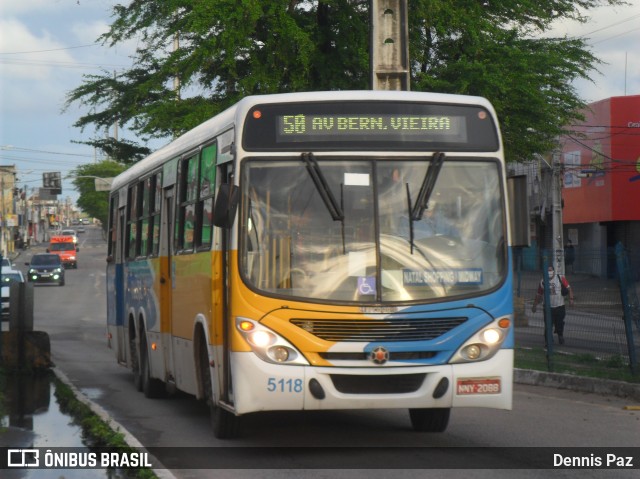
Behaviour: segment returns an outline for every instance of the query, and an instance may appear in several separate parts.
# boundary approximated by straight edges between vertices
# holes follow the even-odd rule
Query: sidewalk
[[[586,377],[532,370],[518,369],[514,369],[514,383],[519,384],[550,387],[588,393],[626,398],[636,402],[635,406],[640,407],[640,384]]]

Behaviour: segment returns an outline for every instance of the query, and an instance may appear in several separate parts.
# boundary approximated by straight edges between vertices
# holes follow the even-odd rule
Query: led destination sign
[[[327,137],[331,139],[347,139],[352,136],[373,136],[382,137],[389,136],[420,137],[424,136],[423,141],[443,140],[448,137],[452,141],[465,141],[466,137],[465,118],[460,116],[425,115],[421,116],[415,115],[314,115],[297,114],[299,115],[285,115],[277,117],[277,138],[281,141],[296,141],[296,137],[303,141],[314,139],[320,140]]]
[[[246,150],[260,151],[313,150],[364,150],[371,149],[391,151],[398,150],[495,151],[499,148],[496,124],[487,110],[477,105],[467,105],[412,102],[384,102],[376,101],[330,102],[305,102],[256,105],[248,111],[243,130],[243,145]]]

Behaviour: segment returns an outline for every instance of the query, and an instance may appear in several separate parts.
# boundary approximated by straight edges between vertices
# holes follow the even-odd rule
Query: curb
[[[593,393],[601,395],[613,395],[618,397],[631,399],[640,402],[640,384],[627,383],[627,382],[577,376],[566,374],[530,370],[514,369],[514,382],[521,384],[530,385],[552,387],[559,389],[566,389],[575,391]]]
[[[92,412],[98,416],[103,421],[112,429],[123,434],[125,442],[131,447],[146,450],[145,446],[142,445],[136,437],[132,434],[122,425],[113,419],[109,413],[96,403],[91,400],[83,393],[76,388],[65,374],[56,367],[50,368],[59,380],[71,389],[76,399],[90,408]],[[177,479],[169,469],[152,469],[153,473],[160,479]]]

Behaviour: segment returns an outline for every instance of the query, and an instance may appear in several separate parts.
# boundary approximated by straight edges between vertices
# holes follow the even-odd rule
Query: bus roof
[[[233,126],[236,121],[241,122],[253,105],[264,103],[314,102],[372,101],[400,101],[429,102],[455,104],[471,104],[486,107],[495,117],[495,112],[489,101],[483,97],[423,92],[371,90],[357,90],[355,91],[339,91],[305,92],[247,96],[231,107],[201,124],[154,152],[119,175],[113,180],[112,191],[116,191],[134,180],[159,167],[167,161],[178,157],[193,150],[194,146],[206,143],[222,132]]]

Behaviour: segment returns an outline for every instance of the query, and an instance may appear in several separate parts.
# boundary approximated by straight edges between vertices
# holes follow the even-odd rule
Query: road
[[[215,439],[210,431],[206,407],[191,397],[179,394],[166,399],[148,400],[134,389],[131,373],[116,364],[114,354],[106,347],[105,268],[106,246],[98,228],[90,227],[80,237],[79,269],[66,271],[66,286],[36,286],[35,291],[35,329],[47,332],[50,336],[53,362],[78,389],[106,411],[147,447],[168,448],[155,451],[159,459],[186,468],[192,467],[188,454],[200,451],[191,448],[206,447],[207,465],[216,464],[216,457],[229,461],[232,468],[213,471],[201,469],[171,469],[174,476],[182,478],[296,477],[313,478],[335,477],[406,478],[440,476],[432,467],[466,467],[446,473],[454,477],[544,477],[557,473],[564,477],[637,477],[637,470],[598,470],[588,469],[555,471],[531,469],[531,454],[515,448],[565,448],[640,447],[640,411],[624,410],[629,401],[618,398],[534,386],[516,385],[513,411],[460,409],[453,411],[448,430],[442,434],[413,433],[406,410],[295,412],[262,413],[245,417],[242,438],[224,442]],[[295,455],[291,447],[323,447],[312,454]],[[23,268],[30,255],[43,249],[39,246],[26,251],[16,262]],[[447,449],[445,454],[428,448],[475,448],[473,449]],[[435,461],[443,456],[452,462],[445,466]],[[500,463],[498,471],[480,470]],[[243,468],[260,467],[259,475]],[[640,449],[634,449],[640,464]],[[241,447],[235,450],[222,447]]]

